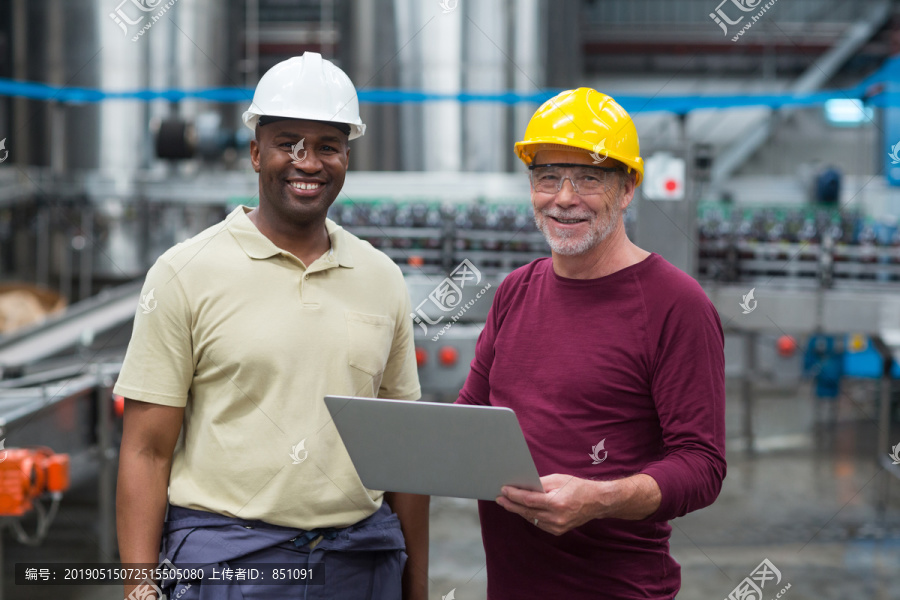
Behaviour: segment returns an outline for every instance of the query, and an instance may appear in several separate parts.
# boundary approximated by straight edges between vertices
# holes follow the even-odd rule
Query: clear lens
[[[537,166],[531,170],[532,185],[536,191],[543,193],[558,193],[562,188],[562,184],[565,179],[569,179],[573,185],[575,193],[586,195],[603,193],[613,181],[614,173],[600,168],[587,166],[583,167],[564,167],[552,165],[545,166]]]

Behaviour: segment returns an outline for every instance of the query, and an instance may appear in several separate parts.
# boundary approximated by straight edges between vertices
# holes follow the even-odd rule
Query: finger
[[[501,491],[506,498],[518,504],[533,508],[544,508],[547,504],[546,493],[534,492],[510,486],[504,486]]]
[[[502,496],[497,498],[497,503],[506,510],[519,515],[527,519],[528,517],[528,513],[532,511],[527,507],[517,504]]]
[[[541,477],[541,481],[545,494],[551,495],[557,492],[568,485],[575,477],[570,475],[556,474]]]
[[[543,522],[551,520],[551,514],[546,512],[538,511],[532,508],[512,502],[506,498],[501,498],[497,503],[506,510],[523,518],[530,523],[533,523],[536,518]]]
[[[556,488],[568,482],[573,476],[555,473],[541,477],[540,480],[545,491],[549,488]]]

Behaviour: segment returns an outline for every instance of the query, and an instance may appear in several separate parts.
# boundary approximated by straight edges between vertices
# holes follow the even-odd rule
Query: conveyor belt
[[[13,335],[0,338],[0,376],[11,367],[17,367],[33,363],[52,356],[79,343],[87,337],[93,337],[130,321],[134,316],[139,299],[142,282],[127,284],[101,293],[94,297],[74,305],[61,315],[50,319],[37,326],[20,331]]]
[[[787,286],[782,282],[768,283],[762,280],[758,284],[748,283],[740,285],[702,282],[704,289],[716,307],[724,326],[734,331],[755,331],[801,335],[816,332],[877,334],[886,328],[900,328],[900,286],[885,284],[858,285],[856,290],[835,289],[829,290],[816,287]],[[755,298],[758,303],[752,312],[745,314],[740,305],[743,295],[755,286]]]
[[[70,475],[74,486],[83,481],[96,480],[98,501],[95,521],[98,527],[98,560],[106,560],[115,554],[114,502],[116,457],[121,420],[114,418],[111,397],[111,387],[120,369],[119,363],[97,364],[81,366],[81,372],[62,380],[60,371],[6,382],[6,389],[0,389],[0,435],[9,447],[22,447],[45,446],[70,456]]]

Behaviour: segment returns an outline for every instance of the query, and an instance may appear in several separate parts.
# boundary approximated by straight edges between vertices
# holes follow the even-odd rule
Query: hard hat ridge
[[[250,107],[242,114],[242,120],[248,128],[255,130],[261,116],[320,121],[332,124],[349,126],[349,140],[361,137],[367,128],[360,118],[357,92],[351,80],[343,71],[318,53],[306,52],[302,56],[290,58],[275,65],[264,74],[257,85]]]

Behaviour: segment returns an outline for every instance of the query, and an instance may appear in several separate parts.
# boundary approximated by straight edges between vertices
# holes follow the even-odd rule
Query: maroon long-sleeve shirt
[[[680,565],[669,555],[670,520],[713,503],[725,478],[724,378],[723,333],[718,314],[698,283],[655,253],[643,261],[602,278],[587,280],[566,279],[554,273],[551,259],[540,259],[511,273],[499,286],[458,403],[511,407],[516,413],[540,475],[559,473],[594,480],[614,480],[643,472],[655,479],[663,495],[658,511],[646,520],[596,519],[559,537],[541,531],[526,520],[489,501],[478,502],[486,555],[489,600],[532,598],[603,599],[673,599],[680,588]]]

